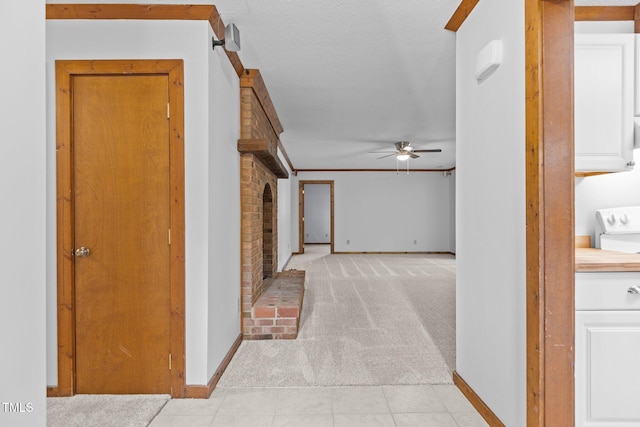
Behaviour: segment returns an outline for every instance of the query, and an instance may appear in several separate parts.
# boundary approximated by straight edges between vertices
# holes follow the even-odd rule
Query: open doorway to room
[[[299,254],[305,253],[305,245],[329,245],[329,253],[334,253],[334,181],[299,181]]]

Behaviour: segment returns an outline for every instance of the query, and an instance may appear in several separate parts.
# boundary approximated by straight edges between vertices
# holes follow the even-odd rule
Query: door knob
[[[86,257],[88,257],[90,254],[90,249],[86,247],[80,247],[75,250],[75,256],[79,258]]]
[[[630,287],[627,291],[630,294],[640,294],[640,285],[638,285]]]

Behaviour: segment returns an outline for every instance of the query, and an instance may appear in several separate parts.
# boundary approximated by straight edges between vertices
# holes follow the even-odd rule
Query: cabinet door
[[[637,365],[640,361],[640,311],[577,311],[575,320],[576,324],[575,396],[576,426],[602,427],[623,426],[640,426],[640,369]]]
[[[635,38],[635,58],[634,87],[635,91],[634,102],[634,114],[636,117],[640,116],[640,35],[636,33]],[[640,148],[637,144],[638,136],[639,135],[635,135],[636,143],[635,148]]]
[[[634,128],[633,118],[634,112],[634,74],[635,36],[631,34],[575,34],[574,74],[575,94],[575,171],[592,171],[615,172],[630,169],[629,162],[633,160]]]

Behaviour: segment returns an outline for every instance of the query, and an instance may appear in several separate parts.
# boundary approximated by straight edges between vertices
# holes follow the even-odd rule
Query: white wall
[[[185,79],[185,162],[186,280],[186,384],[205,385],[226,353],[239,332],[239,318],[236,307],[239,290],[239,169],[229,157],[238,158],[232,148],[237,140],[239,107],[235,98],[239,90],[228,66],[219,67],[224,60],[218,53],[211,53],[209,23],[205,21],[65,20],[49,20],[47,24],[47,91],[48,145],[47,164],[48,176],[47,201],[48,235],[47,252],[48,265],[47,272],[48,369],[47,380],[49,385],[57,385],[56,335],[55,208],[55,122],[54,59],[183,59]]]
[[[633,154],[637,166],[631,171],[575,179],[575,235],[591,235],[593,245],[595,241],[595,211],[598,209],[618,207],[640,205],[640,150],[636,149]],[[634,33],[634,21],[619,21],[617,22],[576,22],[574,31],[582,33]]]
[[[3,92],[0,98],[0,129],[3,140],[0,144],[0,180],[2,188],[3,206],[0,217],[3,228],[0,250],[2,281],[2,296],[0,300],[0,324],[2,328],[2,349],[0,359],[0,426],[45,426],[46,409],[45,356],[45,283],[46,275],[45,232],[45,183],[46,179],[45,140],[45,80],[44,69],[45,53],[44,0],[0,2],[0,55],[4,64],[0,69],[0,79],[3,83]],[[8,407],[9,402],[18,413]]]
[[[292,181],[289,177],[288,179],[278,179],[277,183],[278,213],[278,264],[277,268],[280,272],[285,268],[292,255],[292,242],[291,238],[292,216]],[[279,156],[281,161],[285,166],[291,178],[291,172],[285,159],[282,153],[278,151]]]
[[[450,203],[450,209],[451,215],[455,217],[456,207],[456,170],[452,171],[449,179]],[[456,221],[452,219],[450,226],[450,251],[454,253],[456,252]]]
[[[298,198],[297,189],[299,180],[334,180],[334,248],[336,252],[403,252],[450,251],[449,230],[453,215],[450,209],[448,178],[440,172],[427,173],[423,172],[406,173],[384,172],[299,172],[292,185],[292,246],[298,248]]]
[[[525,128],[524,1],[502,0],[484,0],[479,2],[457,33],[456,62],[456,145],[456,236],[457,272],[456,299],[457,371],[479,396],[507,426],[526,426],[526,301],[525,228]],[[487,43],[494,39],[503,40],[504,61],[496,73],[479,85],[474,78],[476,56]]]
[[[237,149],[237,141],[240,135],[240,104],[239,79],[222,48],[208,49],[209,69],[209,179],[209,204],[208,208],[209,238],[208,277],[209,286],[208,299],[208,360],[207,378],[211,378],[240,333],[239,313],[240,285],[240,155]],[[214,33],[209,27],[209,40]]]
[[[330,204],[331,200],[330,196],[331,192],[330,184],[306,184],[304,190],[304,243],[331,243],[331,238],[330,234],[331,228],[331,208]]]

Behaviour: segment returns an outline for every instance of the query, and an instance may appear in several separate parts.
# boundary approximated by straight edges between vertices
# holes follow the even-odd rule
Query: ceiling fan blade
[[[413,153],[414,152],[407,152],[407,154],[413,159],[421,157],[419,156],[418,155]]]
[[[433,152],[440,152],[443,150],[439,149],[420,149],[416,150],[413,150],[414,153],[418,153]]]
[[[380,159],[396,155],[395,151],[394,153],[393,153],[379,157],[376,159]]]

